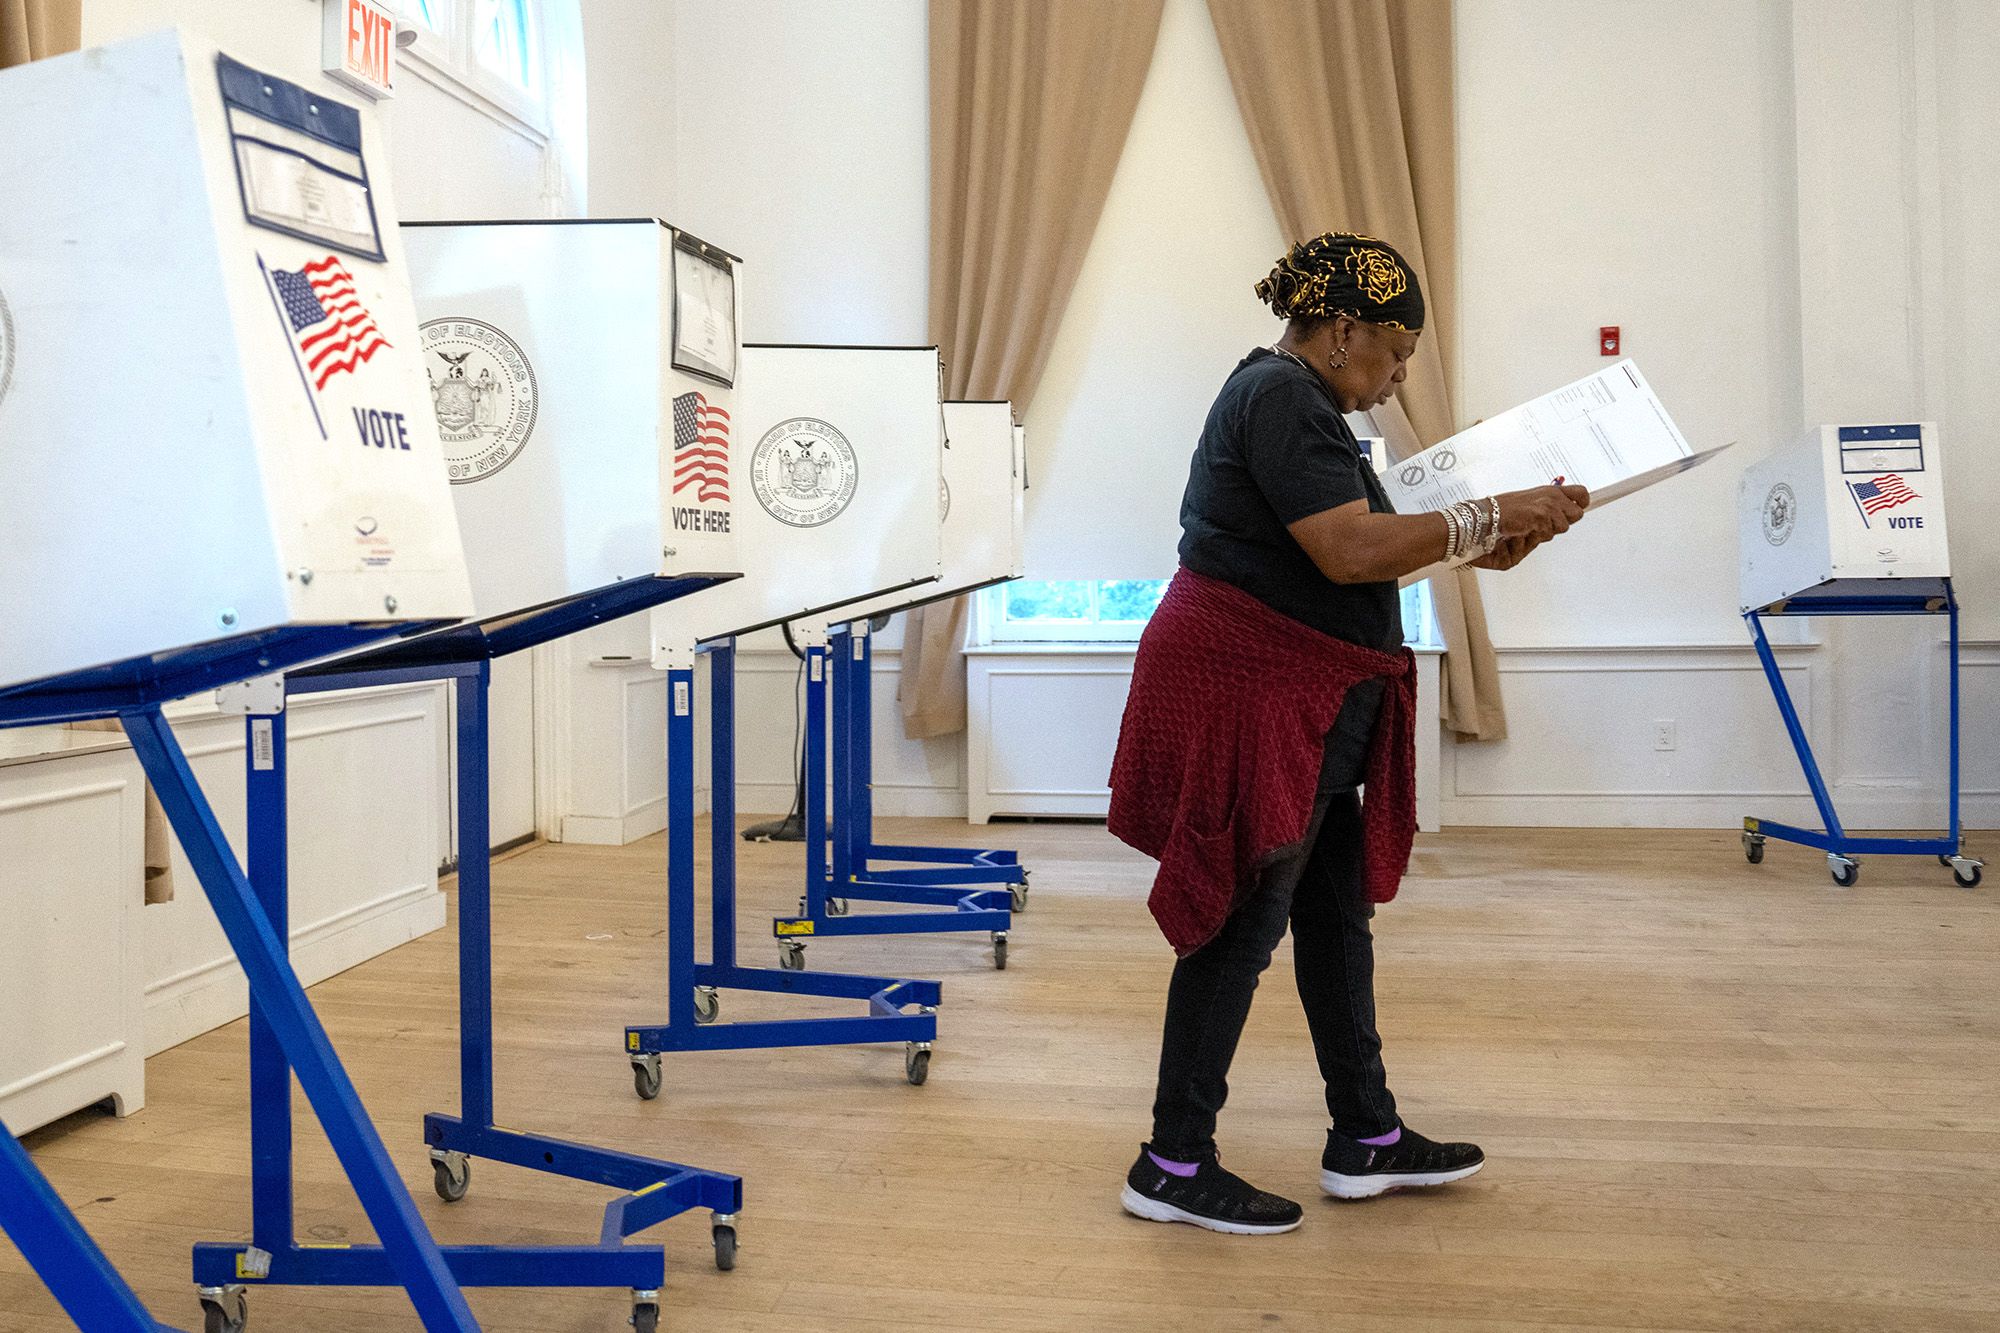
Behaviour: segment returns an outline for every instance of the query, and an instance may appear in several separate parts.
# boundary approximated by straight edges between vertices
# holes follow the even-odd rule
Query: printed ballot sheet
[[[1633,361],[1628,359],[1483,422],[1421,453],[1381,469],[1384,486],[1399,513],[1431,512],[1461,501],[1562,482],[1584,486],[1592,493],[1592,510],[1703,463],[1729,445],[1697,452],[1690,446]]]

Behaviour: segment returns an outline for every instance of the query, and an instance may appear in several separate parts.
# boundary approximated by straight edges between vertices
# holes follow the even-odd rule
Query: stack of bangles
[[[1458,501],[1441,511],[1447,525],[1446,562],[1457,562],[1490,554],[1495,550],[1500,540],[1500,513],[1497,499],[1489,498],[1481,501]]]

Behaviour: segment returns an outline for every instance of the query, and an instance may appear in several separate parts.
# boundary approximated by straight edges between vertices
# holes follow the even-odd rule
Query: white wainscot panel
[[[1812,817],[1804,782],[1756,655],[1748,646],[1501,650],[1500,671],[1509,720],[1509,740],[1495,743],[1457,743],[1449,749],[1444,816],[1447,825],[1622,826],[1728,826],[1748,814],[1798,821]],[[1824,763],[1829,739],[1815,719],[1824,709],[1823,651],[1814,646],[1776,645],[1780,670]],[[1672,727],[1674,749],[1656,749],[1660,724]]]
[[[17,1135],[110,1097],[118,1114],[129,1114],[143,1105],[141,980],[143,893],[143,779],[132,751],[122,746],[92,754],[62,754],[0,767],[0,903],[8,924],[0,940],[0,1118]]]
[[[442,686],[427,684],[303,697],[288,705],[291,949],[294,967],[309,985],[444,925],[445,903],[437,884],[439,740],[444,714]],[[248,1010],[244,978],[189,864],[175,847],[175,902],[144,908],[146,939],[146,1053],[163,1050],[240,1017]],[[243,853],[245,824],[244,719],[199,709],[176,715],[175,730],[199,781],[240,859]]]
[[[964,738],[958,735],[913,741],[904,736],[898,695],[901,683],[901,652],[876,643],[872,655],[871,706],[874,809],[881,816],[960,818],[966,814]]]
[[[1111,650],[976,650],[968,655],[968,816],[981,824],[994,815],[1062,815],[1104,817],[1110,800],[1107,781],[1131,679],[1133,652],[1129,647]]]
[[[1963,817],[1965,824],[1980,829],[2000,829],[2000,641],[1983,641],[1961,644],[1961,724],[1960,753]],[[1932,745],[1935,779],[1941,783],[1948,731],[1948,645],[1938,646],[1932,691]],[[1997,860],[2000,848],[1990,839],[1973,839],[1976,852]]]
[[[1079,647],[1029,646],[976,648],[967,655],[969,719],[966,752],[967,813],[972,822],[983,823],[995,815],[1104,817],[1109,811],[1108,778],[1131,680],[1133,647]],[[1416,779],[1420,830],[1437,831],[1440,819],[1441,729],[1438,722],[1440,657],[1436,649],[1417,649]]]

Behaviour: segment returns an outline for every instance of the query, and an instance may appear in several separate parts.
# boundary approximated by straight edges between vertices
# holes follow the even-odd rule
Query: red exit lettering
[[[346,60],[351,70],[384,87],[389,84],[394,23],[391,17],[362,0],[346,0]]]

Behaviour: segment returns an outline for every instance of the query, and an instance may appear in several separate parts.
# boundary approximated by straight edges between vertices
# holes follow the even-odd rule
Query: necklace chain
[[[1274,343],[1269,348],[1273,353],[1283,356],[1304,368],[1311,370],[1311,365],[1304,359],[1289,349]]]

